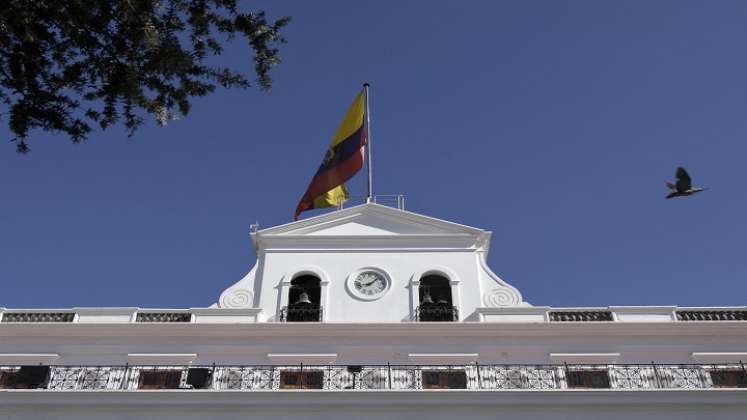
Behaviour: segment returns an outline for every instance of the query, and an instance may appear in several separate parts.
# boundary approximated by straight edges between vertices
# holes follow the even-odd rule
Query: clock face
[[[388,279],[383,275],[374,271],[364,271],[357,275],[352,282],[352,288],[356,295],[364,299],[370,300],[378,298],[384,295],[388,288]]]

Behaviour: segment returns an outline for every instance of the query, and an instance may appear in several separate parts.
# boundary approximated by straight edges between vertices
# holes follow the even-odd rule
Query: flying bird
[[[672,191],[665,197],[668,199],[675,197],[689,196],[702,191],[706,190],[706,188],[692,187],[691,178],[684,167],[678,167],[676,173],[677,183],[666,182],[667,187]]]

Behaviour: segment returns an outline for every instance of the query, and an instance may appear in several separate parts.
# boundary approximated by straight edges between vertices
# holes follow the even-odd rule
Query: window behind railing
[[[285,371],[280,373],[280,389],[322,389],[324,381],[324,371],[311,370],[309,371]]]
[[[610,388],[610,378],[607,370],[596,369],[592,370],[575,370],[567,372],[567,382],[568,388]]]
[[[431,371],[422,371],[422,385],[423,389],[467,389],[467,379],[466,372],[461,370],[431,370]]]
[[[43,388],[46,384],[49,378],[50,366],[20,366],[19,368],[10,370],[4,370],[0,371],[0,389],[32,389]]]
[[[141,371],[138,385],[138,389],[178,389],[180,384],[182,372],[181,370],[159,370],[155,371]]]
[[[211,377],[214,370],[207,368],[190,368],[188,371],[186,382],[187,385],[195,389],[203,389],[208,388],[211,384]]]
[[[743,369],[714,369],[709,372],[712,380],[713,386],[719,388],[747,388],[747,375]]]

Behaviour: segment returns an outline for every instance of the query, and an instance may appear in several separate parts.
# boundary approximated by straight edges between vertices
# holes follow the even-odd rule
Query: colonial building
[[[211,307],[185,309],[101,308],[42,309],[0,309],[0,419],[231,419],[235,418],[330,419],[418,418],[511,419],[744,419],[747,414],[747,308],[616,307],[556,308],[529,305],[520,292],[493,272],[486,264],[491,232],[371,203],[251,233],[258,260],[246,276],[225,290]],[[561,272],[547,287],[563,287]]]

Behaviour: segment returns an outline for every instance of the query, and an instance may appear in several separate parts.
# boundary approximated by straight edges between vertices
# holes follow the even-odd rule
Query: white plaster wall
[[[288,304],[287,291],[292,279],[299,274],[316,274],[323,282],[322,304],[325,322],[396,322],[411,321],[417,301],[417,290],[410,287],[425,274],[439,273],[451,280],[453,301],[460,311],[460,320],[477,320],[476,307],[510,307],[527,306],[518,291],[496,276],[484,263],[491,232],[373,204],[367,204],[252,233],[252,240],[258,255],[257,264],[247,276],[224,291],[217,305],[222,308],[262,308],[261,321],[277,321],[279,309]],[[365,268],[373,268],[386,272],[394,283],[386,296],[374,301],[360,301],[347,292],[345,282],[351,274]]]
[[[468,406],[440,407],[437,411],[424,406],[411,407],[404,409],[385,408],[385,402],[381,401],[382,407],[370,407],[352,406],[335,409],[326,409],[318,407],[289,409],[285,408],[235,408],[219,406],[207,406],[194,408],[176,407],[140,407],[136,405],[92,407],[68,405],[45,407],[0,408],[0,419],[47,420],[120,420],[128,419],[191,420],[203,420],[207,419],[224,420],[270,419],[279,420],[301,419],[306,420],[348,420],[352,418],[359,420],[392,420],[396,419],[419,420],[452,420],[456,418],[466,420],[494,420],[498,418],[521,420],[597,420],[601,419],[610,420],[654,419],[659,420],[744,420],[747,406],[723,408],[688,404],[652,407],[638,407],[620,406],[585,408],[577,407],[523,407],[519,408],[503,407],[478,408]]]
[[[441,271],[459,283],[456,287],[458,293],[453,293],[454,304],[460,311],[460,319],[468,318],[480,305],[480,288],[474,252],[377,252],[356,253],[346,252],[305,252],[301,253],[281,252],[266,252],[255,281],[261,282],[260,305],[268,320],[275,319],[280,308],[287,304],[288,286],[280,287],[283,281],[289,282],[296,273],[317,270],[328,283],[326,287],[326,300],[324,304],[325,322],[395,322],[410,321],[417,302],[417,288],[411,289],[411,281],[420,279],[414,277],[428,271]],[[358,300],[348,292],[346,282],[349,275],[357,270],[367,267],[375,267],[388,273],[392,281],[392,287],[384,297],[373,301]]]
[[[37,394],[33,396],[34,402],[26,396],[0,393],[0,419],[114,420],[127,419],[199,420],[208,419],[358,419],[362,420],[395,419],[463,419],[468,420],[504,418],[508,419],[599,420],[655,419],[660,420],[743,419],[747,404],[744,392],[630,392],[527,392],[505,393],[485,392],[471,397],[460,392],[442,391],[438,392],[396,393],[389,392],[346,395],[326,395],[310,392],[275,393],[278,397],[267,399],[246,393],[191,394],[191,401],[168,392],[135,392],[104,395],[100,393],[71,395]]]
[[[333,325],[320,326],[300,325],[293,334],[284,333],[279,328],[286,325],[250,324],[220,325],[210,324],[194,324],[181,328],[170,325],[129,325],[116,330],[92,329],[84,333],[73,326],[66,330],[35,333],[31,330],[20,330],[18,335],[0,334],[0,354],[47,353],[59,354],[54,364],[90,365],[125,364],[132,353],[159,354],[196,354],[193,364],[270,364],[269,354],[337,354],[337,364],[413,364],[409,357],[410,353],[477,354],[479,363],[515,364],[520,363],[534,364],[557,363],[550,358],[550,353],[621,353],[616,363],[697,363],[692,354],[714,352],[747,352],[747,332],[741,324],[719,332],[709,325],[689,328],[680,335],[671,334],[671,325],[663,324],[639,334],[626,333],[614,325],[600,326],[595,332],[581,333],[554,326],[524,325],[513,335],[500,331],[513,325],[460,324],[451,326],[477,327],[471,335],[459,332],[456,328],[444,329],[438,326],[427,334],[410,329],[358,326],[341,329]],[[523,335],[536,330],[533,336]],[[486,330],[476,335],[475,330]]]

